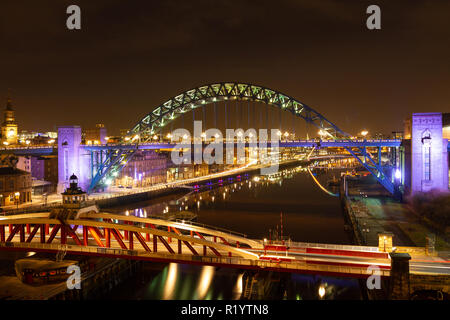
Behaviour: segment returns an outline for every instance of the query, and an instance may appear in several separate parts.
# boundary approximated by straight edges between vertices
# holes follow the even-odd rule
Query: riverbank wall
[[[68,289],[62,290],[47,298],[50,300],[77,300],[98,299],[102,299],[103,296],[108,294],[112,289],[118,286],[141,270],[143,262],[141,261],[128,260],[124,259],[116,259],[106,265],[95,269],[82,280],[80,289]]]

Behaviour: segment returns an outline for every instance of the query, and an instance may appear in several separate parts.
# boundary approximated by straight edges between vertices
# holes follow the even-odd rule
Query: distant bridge
[[[274,143],[270,141],[254,141],[261,148],[270,148],[273,146],[283,148],[298,148],[303,147],[307,148],[316,147],[322,147],[326,148],[331,147],[378,147],[400,147],[402,141],[398,139],[383,139],[375,140],[371,139],[369,140],[309,140],[281,141]],[[109,150],[152,150],[165,149],[182,148],[193,148],[193,144],[172,143],[166,142],[167,143],[156,142],[152,143],[142,143],[134,145],[126,144],[89,145],[82,145],[81,147],[86,150],[92,151]],[[226,141],[222,143],[225,147],[227,143],[237,145],[240,143],[235,141],[228,142]],[[253,145],[247,141],[241,143],[246,147],[250,147]],[[207,145],[211,142],[202,142],[203,145]]]
[[[379,139],[357,140],[323,140],[312,139],[312,140],[278,141],[278,147],[285,148],[310,147],[399,147],[401,144],[401,140],[397,139]],[[79,145],[82,149],[90,151],[123,150],[150,150],[173,149],[177,144],[168,142],[149,142],[151,143],[127,144],[116,144],[94,145]],[[12,146],[0,148],[0,154],[12,154],[20,156],[36,156],[56,154],[58,149],[57,146]],[[270,148],[272,145],[272,141],[257,141],[256,143],[262,147],[266,147]],[[185,145],[179,144],[184,148],[192,147],[194,145]],[[245,146],[248,147],[249,143],[245,141]],[[203,142],[203,144],[207,144],[210,142]],[[225,140],[224,145],[227,143]]]

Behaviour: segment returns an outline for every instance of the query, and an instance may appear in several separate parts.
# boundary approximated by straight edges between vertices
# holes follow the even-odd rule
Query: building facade
[[[16,168],[10,167],[0,167],[0,200],[1,206],[15,205],[24,203],[31,202],[32,182],[31,175],[30,173]]]
[[[84,143],[89,145],[102,144],[106,144],[107,131],[104,125],[105,124],[96,124],[95,128],[84,129],[83,132],[83,139]]]
[[[144,187],[167,182],[167,175],[168,153],[152,151],[138,151],[128,163],[124,167],[115,181],[115,186],[132,187]]]
[[[31,157],[29,156],[20,156],[19,155],[18,160],[16,167],[21,170],[29,172],[33,171],[32,170],[32,164]]]

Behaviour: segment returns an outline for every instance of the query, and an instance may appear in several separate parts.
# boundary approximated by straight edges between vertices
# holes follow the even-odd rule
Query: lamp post
[[[364,235],[364,239],[366,246],[367,244],[367,236],[370,231],[369,228],[363,228],[362,231]],[[366,227],[366,223],[364,221],[363,226]]]
[[[14,196],[15,194],[15,200],[17,205],[17,209],[18,209],[20,196],[20,192],[15,192]]]

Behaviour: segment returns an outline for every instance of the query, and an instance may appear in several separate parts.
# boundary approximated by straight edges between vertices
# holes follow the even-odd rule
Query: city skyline
[[[389,300],[450,300],[450,107],[450,42],[449,0],[422,1],[260,0],[158,0],[66,0],[18,1],[5,0],[0,3],[1,72],[0,85],[0,300],[177,300],[163,310],[166,317],[239,315],[279,318],[280,310],[291,316],[310,300],[384,301]],[[197,300],[210,300],[206,307]]]
[[[257,7],[248,2],[236,3],[221,1],[210,4],[202,0],[192,5],[179,2],[121,4],[117,2],[77,2],[81,9],[82,30],[72,31],[65,27],[67,0],[57,4],[45,2],[27,4],[25,10],[12,2],[1,3],[3,27],[0,35],[2,43],[7,44],[0,56],[6,63],[3,69],[5,76],[0,79],[1,96],[3,109],[10,88],[20,130],[41,131],[55,130],[56,126],[75,123],[87,128],[102,122],[117,135],[120,129],[129,129],[143,116],[170,98],[190,88],[209,83],[227,81],[239,81],[257,84],[278,90],[311,106],[345,131],[355,134],[361,130],[388,133],[402,129],[403,125],[398,119],[406,119],[413,112],[430,112],[444,110],[450,94],[447,90],[450,48],[447,39],[450,32],[449,23],[445,13],[450,7],[448,3],[437,1],[431,6],[424,3],[393,4],[383,1],[378,3],[382,11],[382,30],[368,30],[365,26],[367,3],[352,4],[329,1],[318,3],[284,1],[282,6],[273,7],[270,2],[261,2]],[[38,121],[31,115],[36,109],[42,114]]]

